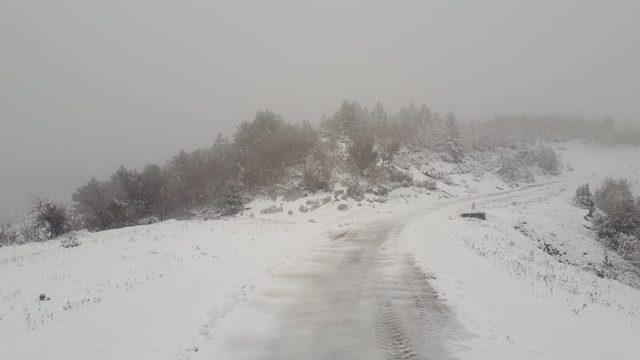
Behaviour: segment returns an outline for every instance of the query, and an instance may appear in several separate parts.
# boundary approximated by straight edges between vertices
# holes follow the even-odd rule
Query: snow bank
[[[85,359],[92,358],[137,358],[174,359],[186,349],[193,348],[198,333],[206,330],[205,325],[215,323],[216,316],[222,316],[235,302],[245,297],[255,283],[280,261],[313,242],[320,234],[291,222],[245,218],[215,221],[173,221],[79,236],[80,247],[64,248],[56,241],[0,249],[0,340],[0,359],[40,359],[49,354],[55,354],[55,358]],[[45,302],[38,299],[41,292],[51,299]]]

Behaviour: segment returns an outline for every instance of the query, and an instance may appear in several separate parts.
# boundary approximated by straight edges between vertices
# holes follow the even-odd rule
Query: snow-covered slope
[[[555,184],[494,198],[474,200],[475,208],[487,212],[487,221],[461,219],[458,214],[469,209],[471,204],[465,203],[422,218],[406,227],[400,242],[406,252],[416,252],[418,262],[434,276],[433,284],[453,308],[469,333],[469,338],[459,344],[460,357],[466,359],[636,359],[640,354],[640,290],[608,278],[600,278],[596,273],[603,265],[605,250],[593,237],[578,230],[582,221],[581,211],[549,212],[537,204],[556,205],[555,197],[567,187]],[[519,226],[524,218],[535,231],[524,235]],[[624,282],[631,278],[637,281],[638,275],[625,274]],[[545,244],[558,250],[559,254],[549,251]]]
[[[256,296],[254,287],[268,281],[273,272],[327,244],[346,229],[354,229],[390,215],[410,219],[394,246],[414,256],[425,271],[435,274],[434,285],[451,305],[470,335],[457,346],[460,358],[531,358],[536,359],[595,358],[606,353],[620,359],[640,358],[640,350],[633,347],[640,334],[640,292],[624,284],[634,282],[634,275],[621,270],[617,274],[619,281],[596,276],[605,251],[582,225],[582,211],[568,204],[576,185],[588,181],[595,185],[605,176],[626,176],[636,184],[640,177],[640,152],[635,147],[595,148],[573,143],[556,145],[564,163],[569,164],[561,177],[540,178],[544,186],[511,190],[494,175],[452,174],[450,183],[438,182],[439,191],[416,188],[394,190],[385,200],[370,196],[359,204],[351,200],[337,200],[329,193],[292,201],[257,200],[240,216],[223,220],[166,222],[97,233],[80,233],[78,247],[63,248],[58,241],[0,248],[0,359],[66,358],[71,359],[163,359],[202,358],[217,336],[223,336],[237,306]],[[458,220],[457,213],[474,203],[490,215],[486,223]],[[424,208],[443,201],[449,201],[439,211],[420,214]],[[543,249],[546,242],[562,256],[553,256]],[[450,194],[469,200],[445,200]],[[416,167],[410,169],[417,178],[423,173]],[[508,190],[496,197],[483,195]],[[278,212],[261,211],[274,205]],[[41,293],[50,300],[39,300]]]

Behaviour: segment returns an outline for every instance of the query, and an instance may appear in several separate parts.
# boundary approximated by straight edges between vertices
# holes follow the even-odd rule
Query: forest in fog
[[[268,110],[258,112],[253,120],[241,123],[231,138],[218,133],[210,146],[189,152],[181,151],[163,164],[150,164],[140,169],[128,169],[122,166],[105,179],[91,178],[76,190],[69,201],[59,201],[42,194],[34,197],[32,209],[19,225],[5,224],[2,231],[4,243],[41,241],[81,228],[97,231],[160,221],[170,218],[215,217],[234,215],[257,195],[293,199],[319,191],[330,191],[335,183],[345,185],[347,196],[356,198],[382,184],[392,188],[411,185],[411,179],[393,166],[394,155],[399,151],[429,151],[449,163],[460,164],[475,154],[503,149],[516,150],[516,156],[502,156],[497,173],[508,181],[528,180],[520,165],[536,162],[548,174],[558,173],[560,164],[553,149],[541,143],[575,140],[599,145],[640,144],[640,130],[629,124],[617,124],[612,118],[596,119],[556,116],[500,116],[488,121],[460,122],[452,112],[442,116],[426,106],[410,104],[401,108],[397,114],[389,114],[380,102],[370,108],[345,100],[333,114],[322,119],[318,127],[309,122],[289,123],[277,114]]]

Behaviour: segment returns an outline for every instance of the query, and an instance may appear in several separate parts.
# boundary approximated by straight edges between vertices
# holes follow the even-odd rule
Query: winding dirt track
[[[555,181],[519,189],[464,199],[453,199],[395,216],[373,222],[359,229],[341,233],[326,245],[314,248],[313,255],[299,260],[307,264],[292,271],[274,275],[261,298],[253,302],[251,307],[257,316],[267,315],[278,326],[258,334],[247,329],[247,325],[240,326],[237,336],[230,336],[227,340],[229,359],[324,359],[453,359],[452,346],[464,333],[453,313],[430,284],[430,276],[417,266],[410,254],[400,252],[394,245],[398,232],[408,223],[407,219],[441,209],[457,203],[505,196],[510,197],[522,191],[535,191]],[[247,321],[253,322],[253,318],[246,316]]]

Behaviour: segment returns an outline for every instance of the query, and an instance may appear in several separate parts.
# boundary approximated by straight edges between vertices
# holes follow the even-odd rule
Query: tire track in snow
[[[238,329],[236,335],[226,336],[230,341],[229,354],[228,359],[364,359],[412,360],[417,359],[453,359],[448,349],[459,334],[454,316],[429,283],[428,277],[416,264],[410,256],[392,251],[394,237],[404,222],[381,220],[360,229],[342,234],[329,243],[316,248],[309,259],[300,259],[303,264],[292,271],[277,274],[263,292],[264,296],[246,306],[249,312],[274,319],[275,328],[258,336],[250,327]],[[252,319],[251,314],[237,318]]]

